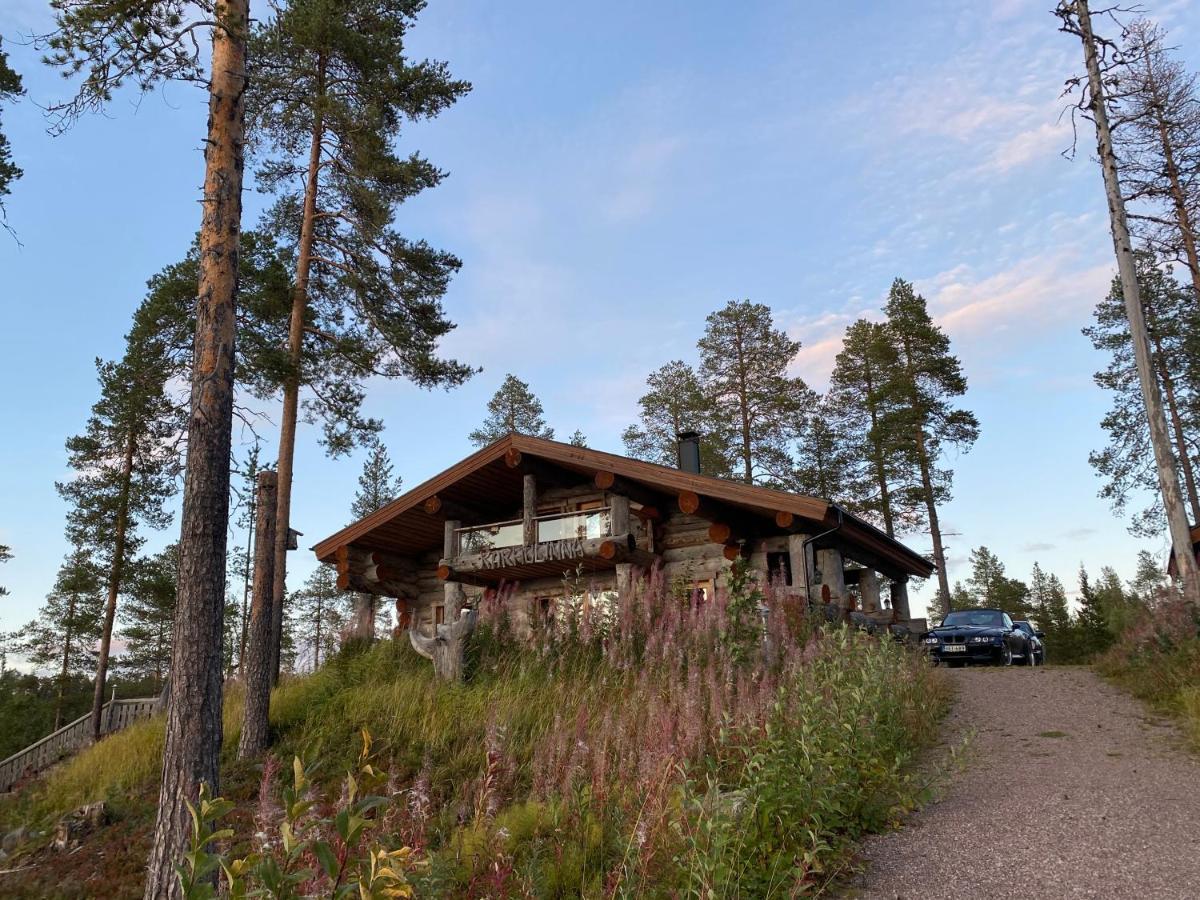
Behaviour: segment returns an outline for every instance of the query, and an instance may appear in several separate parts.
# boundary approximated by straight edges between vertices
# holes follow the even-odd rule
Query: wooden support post
[[[844,580],[842,555],[839,549],[832,548],[817,550],[817,565],[821,574],[821,599],[824,604],[835,603],[844,607],[847,603],[848,598]]]
[[[247,658],[243,667],[243,678],[245,685],[244,717],[238,748],[238,757],[242,759],[255,756],[267,748],[269,741],[268,717],[271,683],[272,594],[274,577],[277,474],[270,470],[258,472],[257,481],[253,587],[248,631]]]
[[[538,543],[537,522],[538,497],[536,476],[526,473],[523,478],[523,545],[532,546]]]
[[[633,577],[633,564],[621,563],[614,566],[615,574],[615,586],[618,596],[618,603],[631,601],[632,597]]]
[[[459,555],[459,537],[458,530],[462,524],[457,520],[447,519],[444,525],[444,535],[443,558],[447,560],[452,560]]]
[[[792,534],[787,536],[787,543],[793,590],[801,593],[806,600],[818,600],[819,596],[814,596],[814,591],[820,590],[814,584],[814,571],[812,547],[806,543],[810,536],[802,534]]]
[[[610,533],[616,535],[623,535],[631,532],[630,505],[630,499],[626,496],[614,493],[609,495],[610,517],[611,522]]]
[[[862,603],[862,612],[869,614],[878,613],[880,609],[880,592],[877,572],[871,569],[865,569],[860,573],[858,581],[858,590]]]
[[[895,619],[900,622],[905,622],[911,619],[907,586],[907,582],[902,580],[892,580],[890,588],[891,604]]]

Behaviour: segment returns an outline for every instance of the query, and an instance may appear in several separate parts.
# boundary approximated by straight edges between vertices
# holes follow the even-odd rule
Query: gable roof
[[[929,561],[866,522],[841,509],[828,500],[697,474],[600,451],[514,433],[501,438],[409,491],[372,514],[322,540],[313,549],[319,560],[330,561],[338,547],[353,544],[409,555],[442,547],[444,515],[429,515],[421,505],[433,496],[503,516],[502,507],[488,508],[487,496],[498,494],[520,498],[522,473],[507,466],[504,459],[511,449],[590,479],[598,472],[608,472],[660,494],[670,495],[690,491],[755,517],[774,519],[777,513],[786,512],[813,525],[812,532],[838,528],[838,542],[858,549],[865,563],[874,563],[881,571],[927,578],[935,569]]]

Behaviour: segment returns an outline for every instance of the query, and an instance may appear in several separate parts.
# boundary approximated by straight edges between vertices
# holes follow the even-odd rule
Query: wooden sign
[[[479,569],[492,569],[540,563],[576,560],[584,556],[584,539],[568,539],[540,543],[532,545],[501,548],[482,552],[479,556]]]

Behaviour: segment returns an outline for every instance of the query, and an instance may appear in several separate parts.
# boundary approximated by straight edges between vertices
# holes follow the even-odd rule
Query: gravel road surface
[[[1200,898],[1200,763],[1186,751],[1175,726],[1085,668],[1041,668],[971,668],[948,671],[958,686],[958,697],[945,726],[948,743],[974,730],[961,767],[940,792],[940,798],[912,817],[902,830],[870,839],[864,847],[865,872],[849,887],[849,897],[921,900],[928,898],[1187,898]]]

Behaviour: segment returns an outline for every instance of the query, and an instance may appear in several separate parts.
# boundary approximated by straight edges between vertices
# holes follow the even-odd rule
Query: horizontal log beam
[[[579,560],[602,560],[606,562],[632,562],[648,565],[653,563],[655,557],[647,551],[638,549],[633,535],[627,534],[617,536],[547,542],[527,547],[503,548],[441,560],[437,575],[444,580],[457,580],[458,576],[552,562],[569,562]]]
[[[415,599],[419,593],[418,587],[415,583],[407,582],[401,583],[371,580],[360,574],[338,574],[337,585],[340,590],[393,598]]]
[[[482,587],[489,587],[491,583],[486,579],[471,572],[465,572],[443,563],[436,570],[437,577],[444,582],[450,582]]]

